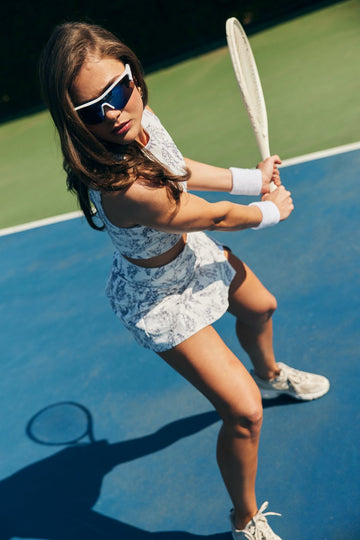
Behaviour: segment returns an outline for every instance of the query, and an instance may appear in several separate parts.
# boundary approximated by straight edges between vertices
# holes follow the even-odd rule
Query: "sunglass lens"
[[[134,85],[126,75],[102,100],[98,102],[78,110],[78,113],[84,123],[92,125],[100,123],[104,120],[103,105],[109,104],[113,109],[120,110],[124,108],[129,100],[133,91]]]
[[[112,89],[111,94],[107,99],[107,103],[108,102],[116,109],[120,110],[124,108],[129,100],[133,91],[133,85],[131,84],[128,76],[127,76],[122,80]]]
[[[102,113],[101,108],[98,104],[94,104],[94,105],[78,110],[78,113],[84,123],[94,125],[92,124],[97,124],[102,122],[104,118]]]

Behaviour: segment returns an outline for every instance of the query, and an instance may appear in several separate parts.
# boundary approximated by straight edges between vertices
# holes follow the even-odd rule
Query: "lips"
[[[122,123],[117,126],[116,125],[112,131],[112,133],[115,135],[122,135],[128,131],[130,129],[131,125],[131,120]]]

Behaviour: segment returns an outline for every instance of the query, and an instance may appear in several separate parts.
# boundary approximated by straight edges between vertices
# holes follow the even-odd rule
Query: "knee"
[[[231,410],[223,419],[225,428],[232,431],[235,436],[239,438],[257,438],[260,434],[263,417],[263,412],[261,398],[253,403],[248,405],[245,410]]]
[[[269,294],[266,299],[263,303],[261,307],[253,315],[253,319],[254,317],[253,323],[256,325],[262,325],[268,322],[277,308],[277,301],[275,297],[271,294]]]
[[[260,314],[260,322],[264,323],[268,321],[276,310],[277,308],[277,301],[275,297],[271,294],[270,294],[267,300],[267,302],[263,310]]]

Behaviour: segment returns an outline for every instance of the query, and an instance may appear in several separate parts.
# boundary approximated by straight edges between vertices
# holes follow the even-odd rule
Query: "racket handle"
[[[270,157],[270,153],[269,144],[267,138],[261,139],[257,137],[258,146],[260,151],[261,157],[263,161],[269,157]],[[272,192],[277,188],[274,182],[270,182],[270,192]]]

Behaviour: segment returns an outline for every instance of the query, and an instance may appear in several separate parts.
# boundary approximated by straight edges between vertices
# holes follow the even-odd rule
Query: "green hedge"
[[[182,0],[178,3],[167,0],[109,0],[105,2],[90,0],[63,0],[59,2],[16,0],[12,2],[5,0],[2,10],[1,52],[0,121],[29,111],[42,105],[37,75],[37,62],[40,51],[54,26],[65,21],[80,20],[97,23],[111,30],[135,50],[147,71],[155,68],[160,64],[173,61],[182,56],[195,54],[225,42],[225,34],[224,25],[227,17],[236,16],[243,22],[249,33],[267,24],[273,24],[302,10],[315,9],[336,1],[320,2],[308,0],[251,0]]]

